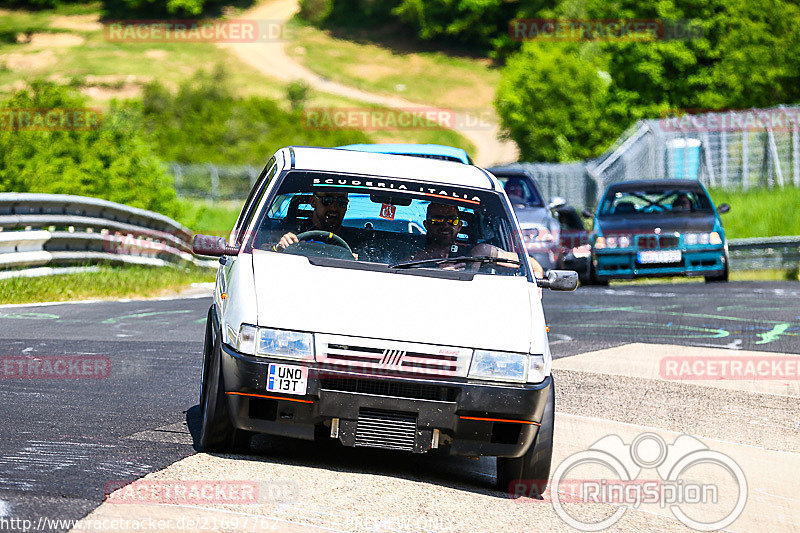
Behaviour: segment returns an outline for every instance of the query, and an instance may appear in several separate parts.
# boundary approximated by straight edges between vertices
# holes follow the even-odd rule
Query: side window
[[[277,170],[275,158],[273,157],[265,168],[266,172],[262,175],[256,183],[243,207],[231,236],[231,240],[237,245],[240,245],[243,239],[243,231],[248,225],[253,216],[253,214],[269,184],[275,175]]]

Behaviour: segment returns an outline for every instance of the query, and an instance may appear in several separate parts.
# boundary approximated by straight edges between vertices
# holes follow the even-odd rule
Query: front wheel
[[[546,489],[550,475],[553,441],[555,391],[554,382],[551,377],[550,391],[536,438],[528,450],[523,456],[516,458],[497,458],[497,488],[515,498],[525,495],[542,495]]]
[[[200,440],[200,446],[203,452],[244,452],[249,450],[252,433],[235,428],[231,422],[227,401],[225,397],[220,355],[214,350],[208,360],[209,366],[202,407],[202,416]]]

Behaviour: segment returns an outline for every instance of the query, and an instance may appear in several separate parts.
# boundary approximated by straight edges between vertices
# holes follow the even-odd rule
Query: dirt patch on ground
[[[153,50],[148,50],[144,53],[145,57],[152,59],[161,60],[166,58],[169,54],[166,50],[158,49],[151,49]]]
[[[116,99],[125,99],[138,97],[142,91],[142,86],[138,84],[127,84],[119,88],[113,87],[95,86],[85,87],[81,89],[81,93],[94,100],[105,101]]]
[[[28,47],[31,49],[38,49],[61,48],[76,46],[84,43],[85,39],[80,36],[68,33],[35,33],[31,35]]]
[[[99,22],[99,14],[90,14],[88,15],[54,16],[51,20],[50,27],[54,28],[71,30],[76,31],[97,31],[103,29],[103,24]]]
[[[388,66],[377,64],[359,64],[357,65],[353,65],[347,69],[353,76],[370,81],[374,82],[397,74],[397,70]]]
[[[33,53],[13,53],[0,55],[0,62],[4,63],[9,69],[16,71],[34,71],[50,67],[57,63],[58,59],[53,50],[42,50],[41,52]]]

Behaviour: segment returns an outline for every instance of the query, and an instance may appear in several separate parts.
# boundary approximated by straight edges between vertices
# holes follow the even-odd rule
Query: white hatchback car
[[[254,432],[306,439],[336,438],[344,445],[382,448],[420,453],[439,448],[462,456],[497,456],[498,487],[505,491],[515,479],[533,480],[542,491],[550,471],[554,408],[554,385],[540,287],[573,291],[578,281],[574,272],[552,270],[544,280],[535,277],[510,203],[496,177],[475,166],[427,159],[319,148],[291,147],[278,150],[256,182],[229,239],[197,235],[195,253],[220,257],[221,266],[207,322],[201,398],[202,417],[201,446],[208,451],[246,449]]]

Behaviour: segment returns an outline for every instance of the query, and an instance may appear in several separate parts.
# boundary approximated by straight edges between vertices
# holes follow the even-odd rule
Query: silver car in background
[[[487,169],[502,182],[519,221],[528,254],[536,260],[546,270],[562,268],[563,260],[560,240],[561,229],[559,221],[552,211],[565,205],[566,201],[560,197],[553,197],[547,204],[533,177],[524,170],[516,169],[499,168],[495,167]]]

